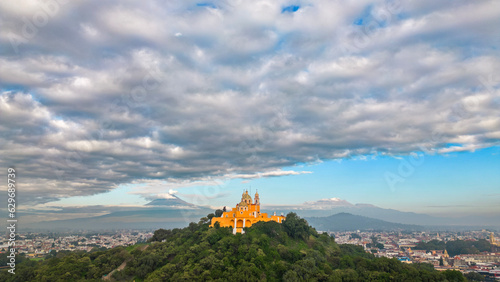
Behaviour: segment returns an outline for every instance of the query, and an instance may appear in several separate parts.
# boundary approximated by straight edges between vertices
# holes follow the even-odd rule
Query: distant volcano
[[[183,200],[172,194],[169,194],[167,197],[163,198],[156,199],[145,205],[148,206],[159,206],[166,207],[164,206],[175,207],[195,207],[195,205],[187,202]]]
[[[129,229],[156,229],[161,228],[168,229],[185,227],[191,222],[198,222],[200,218],[214,211],[208,208],[194,205],[183,200],[172,194],[163,194],[161,198],[155,199],[143,206],[127,207],[123,207],[103,206],[102,209],[110,212],[104,215],[90,217],[48,221],[33,223],[27,227],[36,230],[80,230],[83,226],[87,230],[106,230]],[[94,207],[99,209],[99,206]]]

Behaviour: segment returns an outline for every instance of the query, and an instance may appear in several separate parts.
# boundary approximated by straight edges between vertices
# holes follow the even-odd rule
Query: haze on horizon
[[[0,159],[2,168],[14,166],[18,172],[19,207],[34,214],[52,211],[54,217],[67,218],[72,208],[91,206],[141,206],[154,199],[176,195],[190,203],[218,207],[237,203],[243,189],[260,190],[262,202],[271,205],[295,205],[333,198],[407,211],[447,216],[483,215],[500,217],[500,36],[500,1],[284,1],[67,1],[37,1],[0,2]]]

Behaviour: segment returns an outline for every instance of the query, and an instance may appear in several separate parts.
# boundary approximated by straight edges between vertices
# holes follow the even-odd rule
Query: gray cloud
[[[495,1],[459,1],[452,5],[439,4],[434,1],[387,2],[383,1],[302,1],[296,13],[280,13],[288,1],[215,1],[212,6],[200,6],[192,1],[150,1],[140,4],[133,1],[88,2],[84,1],[54,2],[1,2],[2,17],[0,69],[0,149],[2,166],[16,165],[22,178],[25,202],[46,202],[65,197],[101,193],[123,184],[141,180],[202,181],[211,177],[250,176],[277,176],[281,168],[297,164],[367,154],[405,154],[423,147],[443,153],[497,146],[500,139],[500,77],[499,40],[495,27],[500,25],[499,3]],[[56,3],[49,9],[42,3]]]

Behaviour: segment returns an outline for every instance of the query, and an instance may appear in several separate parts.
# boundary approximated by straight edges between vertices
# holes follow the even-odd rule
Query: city
[[[0,281],[290,281],[427,281],[458,282],[499,280],[500,211],[500,0],[431,0],[207,0],[202,1],[168,0],[118,1],[16,0],[0,2],[0,204]]]
[[[457,270],[465,274],[472,272],[476,272],[486,277],[496,277],[500,280],[500,246],[493,233],[486,230],[453,232],[448,231],[438,232],[391,231],[387,232],[359,231],[329,232],[328,234],[334,237],[337,244],[349,244],[362,246],[365,251],[379,257],[395,258],[404,263],[427,263],[431,265],[437,270],[441,271],[448,270]],[[149,242],[153,235],[152,231],[130,230],[124,230],[115,232],[109,231],[100,233],[53,234],[33,233],[19,234],[19,238],[16,240],[18,252],[28,258],[36,260],[52,257],[61,251],[78,251],[91,252],[97,250],[114,248],[120,246],[131,246],[137,244]],[[428,250],[419,248],[420,243],[431,242],[444,242],[442,243],[461,241],[471,242],[472,246],[487,243],[487,250],[479,248],[467,253],[457,253],[455,249],[450,256],[447,249]],[[7,252],[7,240],[1,238],[0,243],[0,254]]]
[[[128,246],[147,241],[152,236],[153,232],[135,231],[124,231],[119,233],[111,232],[106,232],[102,234],[66,234],[62,235],[54,234],[33,233],[19,234],[16,243],[16,247],[19,253],[29,258],[44,258],[52,252],[65,251],[84,251],[89,252],[94,248],[98,249],[103,248],[107,249],[119,246]],[[5,253],[8,247],[7,242],[4,238],[0,238],[0,253]]]
[[[490,237],[493,233],[483,230],[481,231],[453,232],[385,232],[381,233],[377,232],[333,232],[329,234],[335,236],[336,243],[343,244],[350,244],[361,245],[367,251],[372,252],[378,257],[396,258],[405,263],[429,263],[439,270],[454,269],[466,273],[472,271],[476,271],[487,272],[498,275],[500,274],[500,244]],[[419,249],[418,247],[420,242],[428,242],[433,240],[443,242],[463,241],[476,242],[483,239],[483,243],[489,241],[488,250],[474,250],[478,253],[470,254],[463,254],[461,253],[450,256],[446,249],[432,250]]]

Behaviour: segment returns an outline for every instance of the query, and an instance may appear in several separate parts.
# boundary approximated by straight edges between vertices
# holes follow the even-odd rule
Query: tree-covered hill
[[[187,228],[168,230],[158,229],[147,247],[120,247],[105,251],[97,251],[89,253],[77,252],[59,253],[54,257],[38,262],[26,260],[16,266],[16,276],[1,270],[0,281],[97,281],[121,265],[122,270],[114,271],[110,280],[123,281],[203,281],[211,280],[224,281],[466,281],[460,272],[451,271],[438,272],[429,264],[420,264],[412,265],[404,264],[395,259],[377,258],[364,251],[362,247],[351,245],[337,245],[332,237],[326,234],[319,234],[302,219],[291,212],[282,224],[274,222],[260,222],[246,229],[246,233],[233,235],[231,228],[209,227],[209,218],[204,218],[198,223],[191,223]]]
[[[445,242],[444,241],[432,240],[428,242],[419,242],[414,249],[421,250],[425,250],[428,252],[432,250],[446,250],[451,257],[462,254],[479,254],[480,252],[491,251],[492,247],[490,243],[487,240],[481,239],[477,241],[456,240]]]

